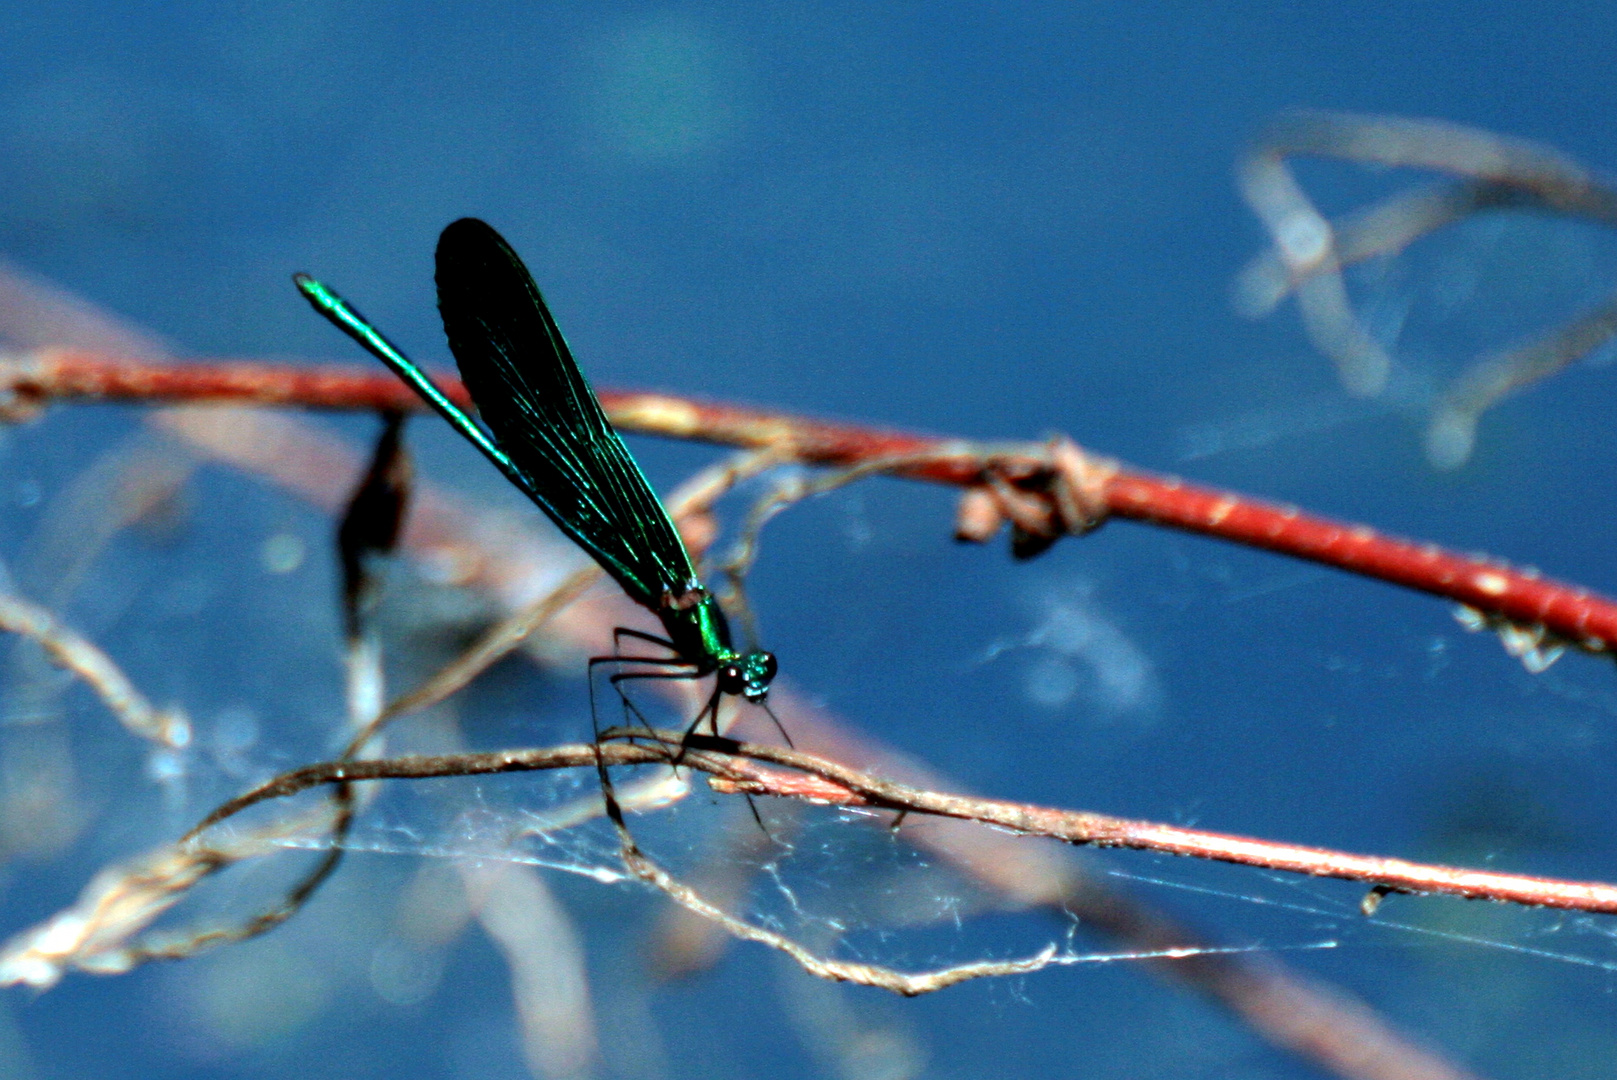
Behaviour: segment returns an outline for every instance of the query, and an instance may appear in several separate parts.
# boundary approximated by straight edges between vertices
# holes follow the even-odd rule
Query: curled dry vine
[[[1325,112],[1299,112],[1270,125],[1243,160],[1239,170],[1242,193],[1269,233],[1274,245],[1247,264],[1237,281],[1236,305],[1253,318],[1268,314],[1288,295],[1295,295],[1309,340],[1335,363],[1344,388],[1358,397],[1376,397],[1386,389],[1394,359],[1354,310],[1342,271],[1351,265],[1400,253],[1420,239],[1486,212],[1549,213],[1617,229],[1617,185],[1550,147],[1444,121]],[[1476,359],[1436,398],[1426,432],[1427,458],[1436,469],[1454,469],[1470,459],[1481,414],[1504,398],[1568,368],[1617,336],[1617,291],[1564,324]],[[1333,223],[1305,193],[1289,163],[1299,157],[1332,159],[1372,166],[1424,169],[1455,178],[1395,195]]]

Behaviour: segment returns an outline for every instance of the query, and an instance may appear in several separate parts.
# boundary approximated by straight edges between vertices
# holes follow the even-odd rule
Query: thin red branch
[[[84,352],[44,349],[24,360],[11,360],[0,383],[20,403],[60,400],[90,400],[154,403],[196,403],[302,407],[319,409],[411,412],[423,409],[420,399],[393,374],[346,366],[320,366],[231,361],[213,363],[149,362]],[[440,382],[457,402],[469,407],[470,400],[456,378],[442,377]]]
[[[1541,577],[1537,571],[1385,535],[1365,525],[1336,521],[1235,493],[1121,467],[1101,480],[1100,494],[1109,513],[1277,552],[1444,597],[1509,623],[1541,628],[1549,636],[1595,652],[1617,651],[1617,603],[1581,587]],[[94,354],[49,350],[0,370],[0,384],[22,406],[61,400],[242,404],[348,410],[413,411],[422,407],[412,393],[391,375],[347,367],[278,365],[244,362],[170,364],[137,362]],[[608,391],[599,395],[613,420],[624,430],[745,447],[786,446],[801,462],[845,467],[886,459],[904,459],[894,472],[933,482],[970,487],[983,485],[995,469],[1023,479],[1049,467],[1040,449],[1030,446],[989,449],[955,440],[814,420],[789,414],[655,393]],[[453,400],[471,404],[458,380],[445,376],[439,380]]]
[[[1229,835],[1096,813],[926,790],[875,776],[824,758],[781,747],[728,741],[723,748],[689,749],[682,758],[687,766],[711,774],[710,783],[720,791],[781,797],[835,805],[862,806],[966,820],[1077,845],[1131,848],[1363,883],[1384,892],[1443,895],[1602,914],[1617,914],[1617,885],[1442,866]],[[614,742],[486,752],[318,763],[293,770],[221,805],[193,829],[187,839],[265,799],[284,798],[318,786],[382,779],[419,779],[584,767],[666,763],[682,733],[616,730],[604,733],[606,739],[635,735],[651,738],[648,743]]]
[[[881,807],[969,820],[1081,845],[1124,848],[1200,858],[1279,871],[1360,882],[1388,892],[1445,895],[1604,914],[1617,914],[1617,884],[1582,882],[1419,863],[1188,828],[1085,811],[1055,809],[1007,801],[923,791],[866,776],[831,763],[749,743],[739,752],[747,758],[770,760],[813,771],[798,773],[760,767],[738,759],[729,765],[733,775],[710,781],[717,791],[791,798],[832,805]]]

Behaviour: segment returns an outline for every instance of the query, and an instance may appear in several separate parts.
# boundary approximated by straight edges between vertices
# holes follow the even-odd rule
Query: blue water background
[[[1433,473],[1421,454],[1424,401],[1470,357],[1555,323],[1617,286],[1617,239],[1594,228],[1528,216],[1475,222],[1353,279],[1356,295],[1403,320],[1397,400],[1353,403],[1302,335],[1293,305],[1252,323],[1232,312],[1231,280],[1264,239],[1232,182],[1235,158],[1268,119],[1297,106],[1438,117],[1533,139],[1617,172],[1617,10],[1607,5],[1166,5],[328,4],[19,5],[0,14],[0,254],[165,337],[182,355],[359,360],[289,287],[300,268],[329,279],[424,361],[446,360],[431,287],[436,232],[462,214],[486,217],[524,254],[593,380],[974,438],[1038,438],[1056,430],[1123,460],[1467,550],[1486,551],[1613,594],[1613,370],[1586,364],[1505,404],[1483,421],[1476,458],[1454,474]],[[771,527],[752,596],[791,682],[872,734],[984,793],[1362,851],[1600,880],[1617,868],[1617,673],[1580,655],[1534,677],[1435,600],[1282,559],[1122,522],[1019,566],[1002,549],[953,546],[950,493],[878,480],[793,512]],[[257,968],[162,967],[0,999],[0,1061],[17,1077],[524,1076],[503,969],[493,950],[470,935],[426,1002],[394,1007],[351,979],[275,981]],[[1423,930],[1369,934],[1351,916],[1359,890],[1123,854],[1105,863],[1124,872],[1323,909],[1305,916],[1164,886],[1150,898],[1218,937],[1282,948],[1331,938],[1341,948],[1277,955],[1356,996],[1481,1076],[1607,1076],[1611,1072],[1616,923],[1394,897],[1387,912]],[[215,729],[246,709],[293,745],[341,705],[325,518],[254,480],[210,469],[189,492],[182,550],[120,540],[65,612],[124,661],[139,684]],[[1306,1077],[1320,1074],[1135,964],[968,985],[913,1003],[847,994],[924,1049],[928,1076]],[[755,947],[736,947],[715,974],[649,994],[647,1016],[611,1011],[654,906],[638,894],[560,879],[599,971],[603,1028],[656,1023],[661,1065],[602,1066],[603,1075],[831,1076],[791,1010],[790,973]],[[0,445],[0,550],[19,586],[41,594],[50,570],[25,571],[51,498],[141,422],[136,409],[61,407]],[[167,834],[105,820],[65,851],[4,869],[0,930],[9,935],[68,903],[97,867]],[[915,964],[1028,951],[1066,928],[1032,918],[987,917],[959,940],[932,929],[880,956]],[[497,476],[431,424],[412,431],[428,476],[519,512]],[[511,669],[487,696],[520,742],[527,700],[579,720],[582,685]],[[410,856],[359,858],[317,903],[374,909],[413,871]],[[1320,164],[1302,171],[1332,211],[1399,188],[1404,177]],[[139,771],[139,752],[93,748],[119,737],[89,697],[71,698],[84,770]],[[633,447],[662,491],[713,454],[640,438]],[[306,539],[307,570],[267,576],[257,552],[281,532]],[[231,1026],[198,1004],[219,984],[268,1021]],[[358,441],[374,430],[367,417],[322,421]]]

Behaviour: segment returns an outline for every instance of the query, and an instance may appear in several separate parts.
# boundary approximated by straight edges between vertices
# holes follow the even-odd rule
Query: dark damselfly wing
[[[695,582],[691,560],[671,520],[601,408],[523,262],[493,228],[478,219],[464,218],[451,223],[441,234],[436,253],[436,278],[440,311],[450,346],[467,388],[499,450],[509,459],[526,493],[621,585],[631,598],[656,612],[665,593],[682,594]]]

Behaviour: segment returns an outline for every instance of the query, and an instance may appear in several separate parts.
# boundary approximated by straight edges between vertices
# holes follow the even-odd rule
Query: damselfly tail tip
[[[292,275],[292,281],[301,294],[318,309],[323,310],[329,303],[334,294],[322,283],[307,273],[297,272]]]

